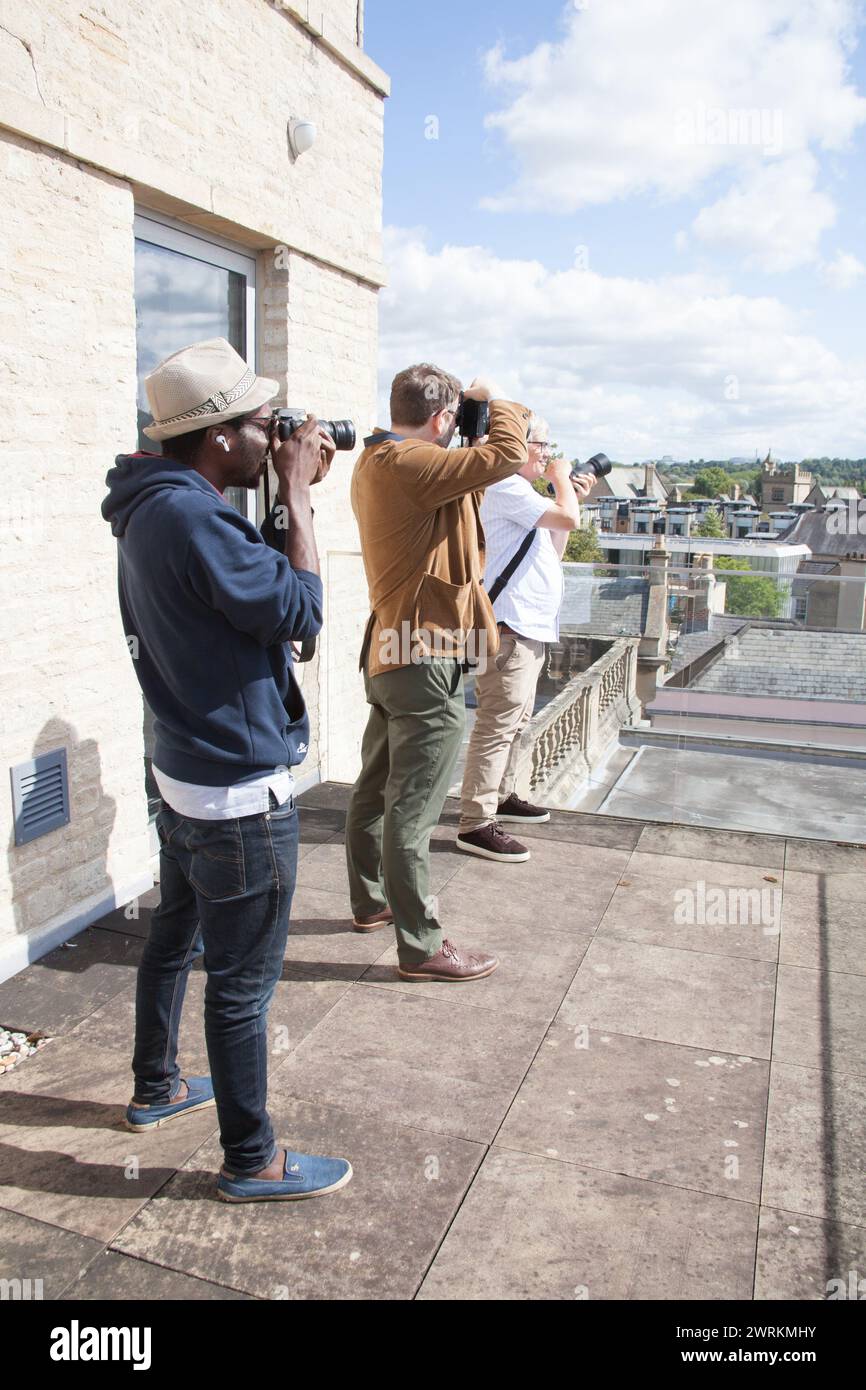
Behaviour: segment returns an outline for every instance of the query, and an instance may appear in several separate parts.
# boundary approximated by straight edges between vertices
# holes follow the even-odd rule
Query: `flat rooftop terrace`
[[[278,1137],[297,1148],[348,1156],[356,1174],[345,1190],[319,1200],[231,1207],[215,1199],[215,1174],[221,1158],[213,1109],[191,1115],[147,1137],[120,1127],[131,1089],[135,970],[157,892],[142,900],[137,918],[117,911],[0,987],[0,1023],[49,1031],[54,1040],[0,1080],[0,1277],[42,1277],[46,1299],[86,1299],[825,1299],[828,1280],[866,1269],[866,926],[866,848],[559,811],[527,833],[533,858],[505,867],[454,851],[455,809],[450,802],[433,840],[434,885],[450,935],[494,950],[503,962],[495,975],[470,985],[415,984],[395,978],[393,932],[351,932],[342,842],[347,788],[328,783],[301,797],[302,857],[285,967],[271,1009],[270,1105]],[[184,1074],[208,1071],[202,1021],[203,972],[191,976],[180,1039]],[[761,904],[751,918],[732,902]],[[727,903],[725,925],[708,907]]]

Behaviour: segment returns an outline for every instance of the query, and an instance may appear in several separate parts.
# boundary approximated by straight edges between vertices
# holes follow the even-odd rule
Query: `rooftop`
[[[866,701],[866,633],[775,628],[749,625],[741,632],[729,633],[729,639],[720,657],[702,671],[690,684],[690,689],[745,695],[760,694],[814,700]]]
[[[866,1265],[866,1198],[862,1184],[866,1073],[861,1042],[866,1002],[862,904],[866,887],[866,849],[563,812],[528,830],[533,859],[516,869],[468,858],[453,851],[455,808],[450,802],[433,840],[434,887],[456,940],[495,949],[502,968],[484,981],[455,988],[395,980],[392,936],[351,933],[343,854],[345,787],[330,784],[301,798],[302,844],[292,932],[272,1012],[271,1099],[277,1132],[300,1148],[349,1155],[356,1173],[346,1190],[315,1202],[229,1207],[214,1199],[214,1173],[220,1158],[213,1111],[202,1111],[148,1137],[134,1138],[118,1124],[129,1095],[135,971],[155,894],[142,901],[137,919],[116,912],[0,987],[0,1016],[4,1022],[45,1028],[55,1040],[1,1080],[0,1219],[2,1276],[44,1270],[45,1298],[237,1299],[287,1297],[320,1299],[824,1299],[827,1281]],[[192,975],[181,1033],[183,1066],[194,1073],[207,1071],[201,1016],[204,975]],[[758,895],[762,915],[736,925],[710,926],[702,907],[712,890]],[[696,905],[689,926],[676,920],[683,893]]]
[[[858,525],[863,527],[861,534],[852,534],[846,519],[841,526],[834,510],[803,513],[794,526],[785,533],[785,543],[789,545],[806,546],[814,555],[833,555],[841,557],[850,554],[857,554],[866,558],[866,500],[858,504],[857,513]]]

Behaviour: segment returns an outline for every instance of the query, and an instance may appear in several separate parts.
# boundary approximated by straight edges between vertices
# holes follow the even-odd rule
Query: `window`
[[[776,501],[784,501],[784,492],[782,488],[773,488],[771,492],[771,500]]]
[[[161,447],[142,434],[143,426],[151,422],[143,378],[165,357],[193,342],[224,336],[247,362],[255,368],[256,259],[217,240],[213,241],[170,220],[160,220],[149,214],[135,216],[135,298],[138,388],[137,419],[140,450],[158,453]],[[160,797],[151,769],[153,742],[153,715],[144,703],[145,781],[151,815],[159,809]],[[252,520],[256,518],[256,494],[250,490],[227,488],[225,498]]]

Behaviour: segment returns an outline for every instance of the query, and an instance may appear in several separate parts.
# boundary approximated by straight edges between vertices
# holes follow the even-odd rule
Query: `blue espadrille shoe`
[[[323,1195],[337,1190],[349,1182],[353,1174],[351,1164],[345,1159],[310,1155],[286,1151],[283,1180],[267,1180],[229,1175],[223,1172],[219,1174],[217,1186],[218,1198],[228,1202],[242,1202],[272,1200],[295,1200]]]
[[[126,1112],[126,1127],[133,1132],[143,1132],[157,1128],[184,1114],[190,1113],[215,1104],[212,1084],[209,1076],[180,1078],[188,1086],[188,1095],[180,1101],[149,1105],[130,1102]]]

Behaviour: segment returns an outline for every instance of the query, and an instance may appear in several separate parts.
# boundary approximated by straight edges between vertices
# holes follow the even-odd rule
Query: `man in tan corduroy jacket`
[[[478,510],[485,487],[514,473],[527,461],[528,408],[504,400],[491,399],[489,433],[483,442],[451,450],[462,385],[456,378],[428,363],[398,373],[391,388],[391,429],[370,435],[357,462],[352,481],[352,503],[359,524],[371,609],[362,655],[366,694],[371,710],[362,745],[362,770],[353,790],[347,819],[346,843],[354,928],[368,932],[395,923],[399,974],[408,979],[469,980],[492,974],[498,963],[494,956],[456,946],[444,937],[429,885],[429,840],[442,810],[464,731],[463,663],[496,654],[498,629],[483,586],[484,538]],[[478,380],[465,395],[490,400],[491,390]]]

